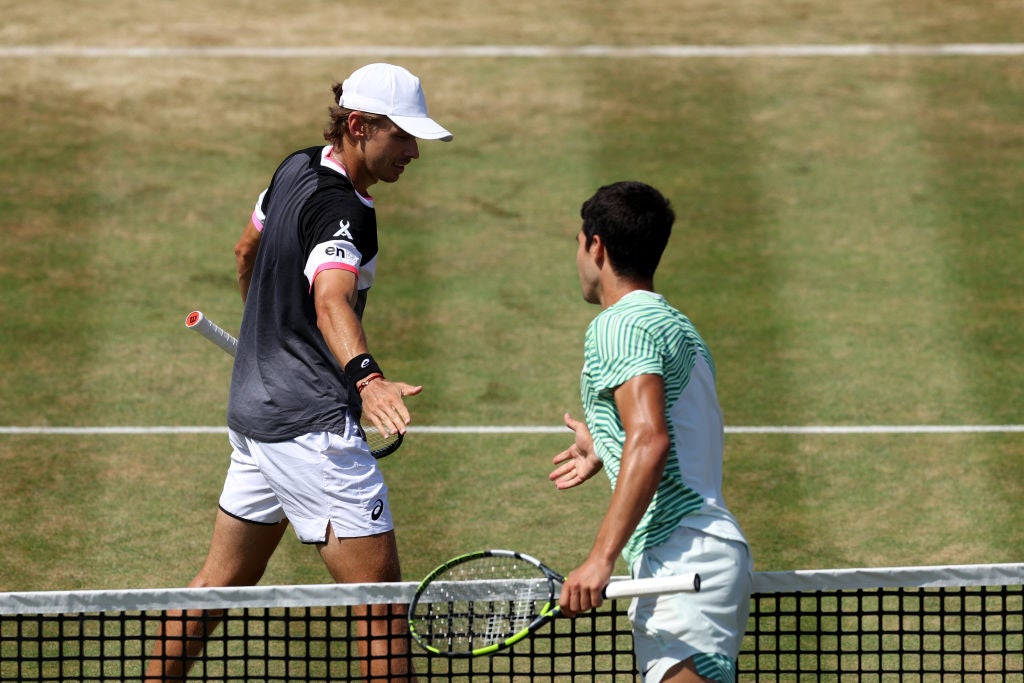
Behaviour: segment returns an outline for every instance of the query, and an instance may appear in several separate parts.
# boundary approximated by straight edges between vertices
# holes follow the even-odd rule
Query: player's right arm
[[[654,498],[669,454],[670,442],[664,412],[665,406],[663,377],[655,374],[641,374],[630,379],[614,390],[614,399],[626,436],[621,456],[620,468],[609,505],[589,554],[585,561],[568,575],[562,589],[560,603],[565,614],[571,616],[601,605],[603,600],[603,590],[610,578],[616,561]]]
[[[262,235],[263,225],[266,218],[266,209],[265,205],[270,188],[266,188],[259,196],[254,207],[250,220],[235,246],[236,269],[240,294],[244,305],[246,300],[255,261]]]
[[[262,234],[260,230],[251,218],[234,248],[239,289],[243,303],[245,302],[250,283],[255,260]]]

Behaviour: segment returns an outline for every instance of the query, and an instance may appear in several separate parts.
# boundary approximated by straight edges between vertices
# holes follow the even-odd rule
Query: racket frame
[[[377,459],[381,459],[395,452],[402,444],[404,440],[404,435],[400,432],[395,432],[388,437],[380,437],[386,439],[381,445],[373,445],[368,434],[377,433],[379,437],[379,432],[374,426],[361,423],[360,427],[363,433],[364,440],[366,440],[373,456]]]
[[[527,637],[561,614],[561,608],[557,600],[555,583],[564,584],[564,577],[531,555],[511,550],[491,549],[463,554],[451,559],[433,570],[419,584],[407,612],[409,631],[414,640],[429,653],[454,658],[483,656],[511,646]],[[433,646],[416,629],[416,609],[430,584],[438,577],[458,565],[482,558],[495,556],[508,557],[523,561],[536,567],[548,583],[549,594],[547,602],[543,605],[529,625],[500,642],[465,651],[445,651]],[[607,599],[634,598],[680,592],[699,592],[701,588],[701,576],[696,572],[669,576],[634,579],[615,579],[604,588],[603,595]]]
[[[564,583],[564,577],[542,563],[537,558],[516,551],[500,549],[489,549],[464,554],[451,559],[436,568],[421,581],[409,606],[407,616],[409,631],[415,641],[429,653],[455,658],[485,656],[509,647],[521,641],[558,616],[561,610],[556,598],[555,582]],[[427,589],[434,580],[456,566],[487,557],[504,557],[519,560],[531,565],[539,570],[539,578],[546,579],[548,586],[547,601],[542,605],[536,617],[524,628],[499,642],[466,651],[445,651],[431,645],[426,638],[417,631],[415,611]]]

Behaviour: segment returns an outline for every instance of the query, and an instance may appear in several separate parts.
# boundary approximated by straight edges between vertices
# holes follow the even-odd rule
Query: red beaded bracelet
[[[385,378],[381,373],[375,373],[361,380],[356,386],[357,392],[361,393],[364,388],[371,383],[376,380]]]

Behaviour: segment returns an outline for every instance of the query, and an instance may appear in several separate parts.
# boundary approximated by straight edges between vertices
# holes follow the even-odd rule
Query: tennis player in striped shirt
[[[635,599],[630,607],[637,663],[646,683],[732,682],[748,615],[752,573],[752,555],[739,525],[722,497],[723,422],[715,387],[715,368],[711,354],[692,322],[654,291],[654,274],[670,235],[675,216],[671,206],[658,190],[640,182],[621,182],[600,188],[582,207],[582,227],[577,236],[577,265],[584,299],[603,309],[587,328],[581,386],[585,423],[565,414],[566,425],[576,433],[573,445],[556,456],[550,477],[559,490],[578,486],[604,468],[612,487],[611,500],[587,559],[567,576],[560,599],[563,611],[570,616],[599,606],[619,555],[625,558],[635,579],[697,571],[702,577],[702,591]]]

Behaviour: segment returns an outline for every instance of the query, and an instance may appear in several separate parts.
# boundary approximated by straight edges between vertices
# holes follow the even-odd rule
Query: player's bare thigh
[[[287,522],[272,524],[260,524],[241,520],[218,509],[209,550],[203,567],[190,584],[189,587],[214,586],[254,585],[262,576],[271,557],[288,526]]]
[[[394,532],[390,531],[369,536],[352,538],[337,538],[329,527],[327,534],[327,542],[316,545],[334,581],[349,583],[369,583],[401,581],[401,573],[396,540]]]

